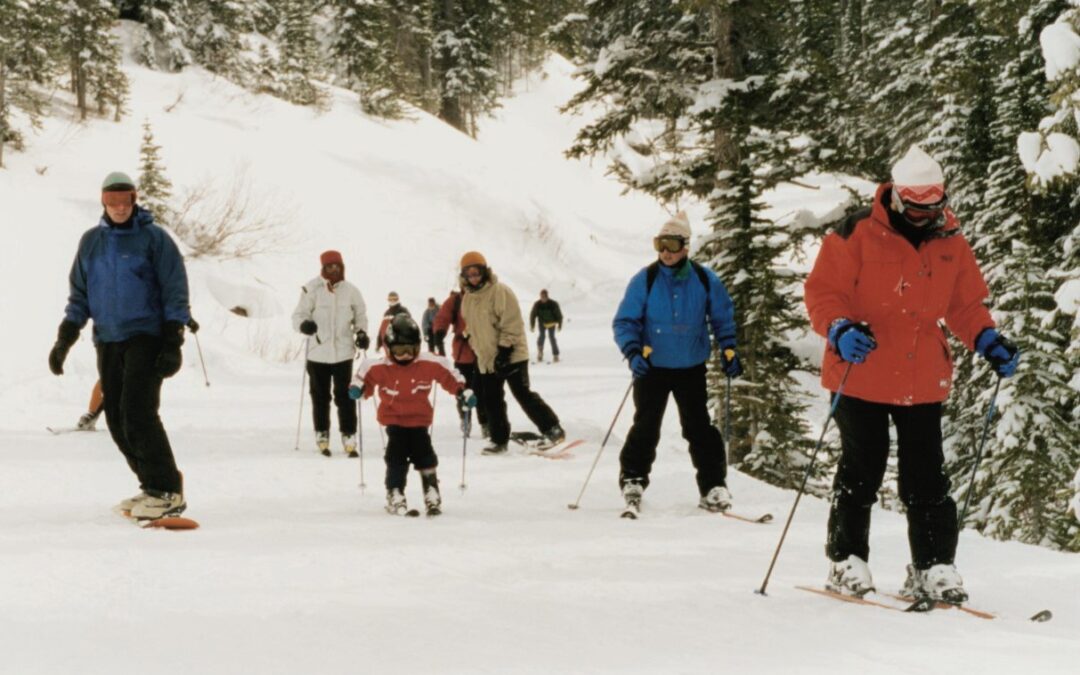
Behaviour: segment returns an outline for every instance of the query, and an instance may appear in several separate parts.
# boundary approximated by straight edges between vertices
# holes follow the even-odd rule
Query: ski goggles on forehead
[[[402,357],[407,355],[413,357],[417,355],[419,351],[419,345],[409,344],[394,344],[389,347],[391,354],[396,357]]]
[[[684,238],[675,236],[660,236],[653,239],[654,249],[658,252],[662,252],[666,251],[672,253],[676,253],[682,251],[686,246],[686,241]]]

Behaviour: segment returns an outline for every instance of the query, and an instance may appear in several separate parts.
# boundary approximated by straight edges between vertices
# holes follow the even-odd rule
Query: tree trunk
[[[6,105],[6,95],[7,73],[5,63],[0,59],[0,168],[4,168],[3,159],[3,151],[7,135],[8,123],[8,115]]]

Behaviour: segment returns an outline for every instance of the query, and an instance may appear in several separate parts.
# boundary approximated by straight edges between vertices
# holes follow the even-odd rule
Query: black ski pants
[[[706,365],[702,364],[690,368],[672,369],[653,367],[643,376],[634,380],[633,393],[635,407],[634,420],[620,454],[620,486],[631,480],[648,487],[651,468],[655,460],[662,422],[669,396],[673,395],[677,406],[684,439],[688,441],[691,459],[696,471],[696,481],[702,497],[713,487],[726,485],[727,462],[725,449],[720,432],[713,426],[707,406]]]
[[[433,447],[430,434],[427,427],[407,427],[391,425],[386,427],[388,441],[384,458],[386,465],[385,485],[387,490],[405,488],[410,462],[418,471],[437,468],[438,460]]]
[[[330,405],[332,392],[334,404],[337,408],[340,434],[355,435],[357,428],[357,404],[347,395],[352,376],[352,359],[331,364],[307,361],[307,370],[310,382],[309,390],[312,401],[314,428],[316,432],[330,432]]]
[[[918,569],[926,569],[935,564],[951,564],[954,560],[958,536],[956,504],[949,494],[950,483],[943,469],[944,462],[941,425],[942,405],[938,403],[904,406],[876,403],[843,396],[836,409],[835,417],[841,437],[842,453],[835,477],[828,525],[827,556],[834,561],[842,561],[852,554],[868,561],[870,513],[885,474],[890,442],[888,425],[890,416],[896,428],[898,451],[898,488],[900,499],[907,509],[908,535],[912,561]]]
[[[473,391],[477,399],[476,411],[478,420],[481,425],[487,425],[487,412],[484,403],[482,381],[478,367],[475,362],[467,363],[455,362],[455,368],[461,373],[465,380],[465,386]],[[467,416],[471,418],[471,413],[467,410],[463,411],[459,410],[459,414],[464,420]]]
[[[156,336],[139,335],[121,342],[100,343],[96,346],[98,369],[102,387],[106,420],[111,436],[145,491],[166,492],[182,492],[181,480],[170,444],[159,415],[160,395],[163,380],[156,372],[156,360],[162,348],[162,339]]]
[[[542,434],[559,424],[559,418],[537,393],[531,390],[528,371],[528,361],[513,363],[503,375],[497,372],[481,374],[482,401],[486,409],[487,421],[490,433],[490,440],[495,444],[504,445],[508,443],[511,429],[507,414],[504,385],[508,385],[512,394],[526,415]]]

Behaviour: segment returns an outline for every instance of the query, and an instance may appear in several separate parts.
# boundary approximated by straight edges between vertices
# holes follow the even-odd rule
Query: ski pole
[[[362,396],[357,402],[357,440],[359,453],[360,473],[360,489],[363,496],[366,487],[364,472],[363,436],[362,427]]]
[[[598,463],[602,453],[610,437],[617,420],[620,415],[625,403],[633,389],[634,380],[633,377],[614,416],[607,432],[596,455],[580,492],[575,502],[568,504],[568,508],[572,510],[578,510],[582,498],[593,473]],[[652,347],[646,346],[643,351],[643,357],[647,359],[649,355],[652,351]]]
[[[726,379],[725,421],[725,447],[730,454],[731,432],[731,406],[732,384],[732,379],[729,375]]]
[[[975,460],[972,470],[971,477],[961,513],[958,522],[959,528],[963,528],[966,516],[969,506],[974,488],[977,471],[988,435],[989,426],[995,410],[995,405],[1002,378],[999,376],[995,385],[987,411]]]
[[[195,339],[200,362],[204,376],[205,385],[208,387],[210,386],[210,382],[209,382],[203,354],[201,350],[201,345],[197,333],[193,331],[192,334]]]
[[[812,455],[786,522],[779,541],[760,589],[755,590],[755,594],[766,595],[766,588],[798,505],[814,466],[818,454],[823,444],[824,438],[830,422],[834,416],[843,391],[844,386],[854,364],[849,363],[841,380],[833,399],[828,416],[825,421],[819,439]]]
[[[302,376],[302,380],[300,396],[300,400],[296,438],[296,443],[294,449],[298,452],[301,429],[304,396],[304,392],[306,381],[306,372],[310,342],[310,338],[305,338],[305,353],[304,368]]]
[[[467,417],[464,418],[462,426],[463,434],[462,465],[462,474],[460,488],[463,494],[467,486],[465,477],[466,473],[466,454],[467,442],[471,429],[471,410],[466,410]]]

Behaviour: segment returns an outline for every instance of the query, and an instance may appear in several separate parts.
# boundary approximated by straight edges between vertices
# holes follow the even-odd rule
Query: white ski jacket
[[[299,331],[301,323],[307,320],[315,321],[317,328],[316,334],[310,337],[309,360],[320,363],[338,363],[352,360],[355,354],[355,332],[362,330],[367,333],[368,325],[365,302],[358,288],[344,279],[333,286],[332,291],[326,279],[316,277],[303,286],[299,302],[292,316],[293,328]]]

